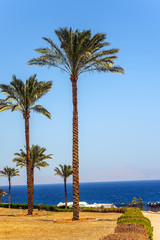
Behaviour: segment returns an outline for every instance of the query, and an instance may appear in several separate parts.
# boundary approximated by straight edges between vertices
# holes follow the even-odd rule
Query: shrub
[[[141,197],[140,196],[138,200],[136,197],[133,197],[132,203],[127,204],[128,207],[137,207],[141,210],[144,210],[144,205],[143,201]]]
[[[72,212],[73,210],[72,208],[70,209],[61,208],[51,205],[38,204],[34,204],[34,209],[49,211],[62,212]],[[26,209],[28,208],[28,204],[12,203],[11,206],[11,208],[16,209]],[[0,207],[7,208],[8,208],[8,203],[0,203]]]
[[[72,208],[67,209],[69,208],[65,209],[66,208],[63,209],[57,207],[55,210],[57,212],[73,212],[73,208]]]
[[[19,208],[23,209],[27,209],[28,207],[28,205],[26,204],[18,204],[20,203],[13,204],[12,202],[11,207],[12,208],[17,209],[21,209]]]
[[[121,207],[119,208],[84,208],[79,210],[82,212],[91,212],[106,213],[123,213],[128,210],[126,209],[128,208]]]
[[[0,203],[0,207],[4,208],[8,208],[8,203]]]

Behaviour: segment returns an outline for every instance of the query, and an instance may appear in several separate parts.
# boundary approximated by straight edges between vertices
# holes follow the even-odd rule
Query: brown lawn
[[[34,210],[34,216],[26,216],[27,211],[25,210],[10,209],[0,208],[0,240],[17,240],[43,240],[79,240],[77,239],[86,240],[97,240],[101,237],[108,234],[113,233],[116,226],[116,219],[122,214],[116,213],[83,213],[85,212],[80,213],[80,217],[81,221],[77,222],[72,222],[72,213],[49,212]]]

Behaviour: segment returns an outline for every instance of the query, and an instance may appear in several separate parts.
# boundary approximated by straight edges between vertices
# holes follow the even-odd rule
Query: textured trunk
[[[27,163],[27,185],[28,201],[28,215],[32,215],[33,209],[33,195],[32,197],[33,192],[32,177],[31,172],[31,168],[30,153],[29,136],[29,118],[30,116],[26,114],[24,117],[25,119],[25,130],[26,146]]]
[[[32,182],[32,204],[34,204],[34,168],[35,167],[31,166],[31,170]]]
[[[10,176],[8,180],[9,180],[9,207],[10,209],[11,199],[11,183]]]
[[[65,198],[65,208],[67,208],[67,191],[66,182],[66,178],[64,178],[64,184]]]
[[[73,157],[72,161],[73,171],[73,220],[79,220],[79,166],[78,147],[78,118],[77,99],[77,77],[73,76],[71,76],[72,87],[73,113]]]

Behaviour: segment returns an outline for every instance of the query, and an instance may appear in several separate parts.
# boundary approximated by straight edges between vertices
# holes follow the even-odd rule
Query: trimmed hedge
[[[79,210],[82,212],[91,212],[106,213],[123,213],[127,211],[127,208],[123,207],[119,207],[121,208],[84,208]]]
[[[105,236],[99,239],[100,240],[145,240],[153,240],[153,228],[149,219],[145,217],[144,216],[140,210],[141,209],[135,208],[136,209],[130,208],[127,209],[126,208],[122,216],[118,218],[117,222],[117,226],[115,230],[115,234],[111,234],[107,236]]]
[[[118,224],[118,225],[115,230],[115,233],[128,234],[129,237],[131,234],[135,234],[133,235],[137,234],[137,238],[134,239],[138,240],[136,239],[141,239],[148,240],[148,236],[146,228],[142,225],[132,224]]]
[[[141,209],[136,208],[134,209],[130,209],[126,212],[120,217],[118,218],[117,222],[118,226],[120,224],[131,224],[129,225],[135,224],[144,226],[144,227],[146,230],[148,235],[148,239],[151,240],[153,240],[153,226],[152,228],[151,223],[149,219],[145,217],[144,216],[140,210]]]
[[[65,212],[70,212],[74,210],[70,209],[67,209],[59,208],[55,206],[51,205],[35,204],[34,205],[34,209],[42,210],[51,211],[60,212],[58,211]],[[26,209],[28,208],[28,204],[12,203],[11,206],[12,209]],[[0,207],[7,208],[8,208],[8,203],[0,203]]]

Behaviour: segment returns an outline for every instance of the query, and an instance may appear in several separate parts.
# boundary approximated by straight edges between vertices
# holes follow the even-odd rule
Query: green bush
[[[144,205],[143,201],[141,197],[139,197],[139,199],[135,197],[134,196],[132,202],[127,205],[129,207],[136,207],[140,209],[140,210],[144,210]]]
[[[19,208],[23,209],[27,209],[28,207],[28,205],[26,204],[18,204],[20,203],[13,204],[12,202],[11,207],[12,208],[17,209],[21,209]]]
[[[49,211],[62,212],[72,212],[73,210],[74,209],[69,209],[61,208],[51,205],[38,204],[34,204],[34,209]],[[28,208],[28,204],[12,203],[11,206],[11,208],[16,209],[26,209]],[[0,203],[0,207],[4,208],[8,208],[8,203]]]
[[[57,212],[73,212],[73,208],[68,208],[67,209],[63,208],[65,209],[59,208],[58,207],[54,210]]]
[[[123,213],[128,210],[126,209],[128,208],[122,207],[118,208],[84,208],[79,210],[82,212],[91,212],[106,213]]]
[[[0,207],[4,208],[8,208],[8,203],[0,203]]]

